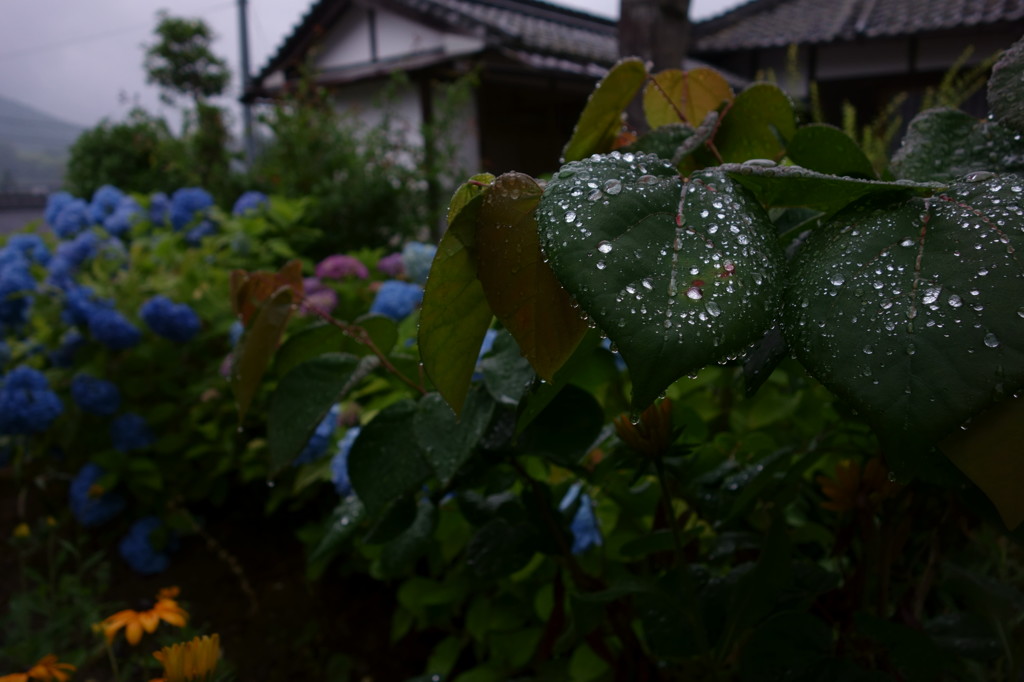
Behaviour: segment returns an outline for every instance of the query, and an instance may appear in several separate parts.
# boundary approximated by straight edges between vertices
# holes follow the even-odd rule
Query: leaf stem
[[[337,319],[316,307],[308,298],[302,296],[302,302],[316,315],[328,323],[336,327],[353,340],[366,346],[380,361],[385,370],[392,374],[421,395],[426,395],[428,391],[422,384],[418,384],[403,374],[394,366],[383,352],[378,348],[365,328],[355,325],[348,324]]]

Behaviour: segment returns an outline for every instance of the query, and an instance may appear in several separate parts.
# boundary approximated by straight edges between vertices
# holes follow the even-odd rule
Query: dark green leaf
[[[399,535],[384,546],[380,559],[380,567],[384,577],[397,577],[409,569],[415,560],[429,549],[437,522],[437,510],[431,501],[424,497],[417,503],[415,518],[411,525]]]
[[[694,129],[687,125],[678,123],[659,127],[643,135],[634,143],[623,149],[624,152],[645,153],[651,153],[669,161],[675,158],[682,145],[694,136]]]
[[[604,423],[604,415],[601,407],[590,393],[570,384],[564,387],[523,432],[518,439],[518,447],[525,452],[542,455],[563,466],[572,467],[586,454],[598,435]]]
[[[363,538],[363,542],[368,545],[377,545],[386,543],[396,538],[413,524],[417,516],[418,504],[414,493],[397,498],[389,504]]]
[[[338,505],[328,519],[326,529],[320,541],[310,555],[308,560],[315,573],[321,573],[331,559],[342,550],[344,543],[351,537],[363,515],[363,505],[356,496],[349,496]]]
[[[268,417],[268,434],[270,449],[271,469],[276,471],[290,463],[303,449],[316,427],[333,405],[341,399],[345,390],[351,388],[352,379],[360,361],[353,356],[338,354],[325,354],[298,365],[281,380],[271,399]]]
[[[913,199],[880,207],[862,206],[840,214],[808,240],[792,269],[792,288],[787,293],[785,331],[792,351],[816,378],[855,407],[891,441],[894,458],[904,447],[930,445],[982,410],[1024,386],[1024,275],[1017,251],[1024,247],[1022,212],[1024,181],[1016,175],[986,181],[961,183],[935,198]]]
[[[284,376],[296,366],[325,353],[336,353],[341,352],[345,337],[344,333],[338,328],[329,324],[321,324],[304,329],[292,335],[282,344],[275,357],[275,370],[278,376]]]
[[[1024,38],[1016,42],[1004,52],[994,66],[989,80],[987,97],[990,110],[998,121],[1018,132],[1024,132],[1024,100],[1022,100],[1023,91],[1021,85],[1024,80]]]
[[[974,172],[985,173],[1011,172],[1024,170],[1024,144],[1019,140],[1020,134],[997,123],[976,119],[963,112],[951,109],[930,109],[918,115],[912,120],[900,148],[892,158],[892,170],[897,177],[923,181],[949,182]]]
[[[264,374],[277,348],[280,339],[292,311],[292,291],[290,287],[282,287],[274,292],[258,309],[236,350],[232,368],[231,382],[239,412],[239,422],[243,420],[260,385]]]
[[[532,385],[536,376],[528,361],[522,355],[517,344],[509,333],[502,331],[496,337],[490,353],[480,363],[480,369],[486,387],[491,396],[501,405],[516,406]]]
[[[955,673],[961,669],[956,657],[940,648],[925,632],[882,619],[861,611],[854,616],[854,622],[858,632],[878,642],[901,677],[909,682],[931,682],[942,679],[958,679]]]
[[[385,355],[389,354],[394,348],[399,336],[398,326],[394,320],[384,315],[376,314],[368,314],[358,317],[353,321],[352,334],[345,334],[342,343],[341,352],[359,356],[375,355],[369,344],[372,343],[375,348]]]
[[[474,574],[485,579],[495,579],[511,574],[523,567],[534,555],[536,543],[533,530],[528,523],[512,523],[501,518],[496,518],[479,528],[467,546],[467,564]]]
[[[832,658],[833,640],[831,628],[820,620],[809,614],[796,612],[782,612],[771,617],[755,630],[744,644],[740,661],[740,677],[743,682],[781,682],[824,678],[806,674],[822,662]]]
[[[837,211],[857,200],[868,195],[897,197],[910,194],[927,195],[945,187],[935,183],[919,183],[905,180],[890,182],[827,175],[795,166],[776,166],[749,162],[742,164],[723,164],[719,169],[728,173],[731,178],[754,193],[760,202],[766,206],[781,207],[804,206],[830,213]]]
[[[570,297],[553,273],[540,249],[535,211],[543,191],[531,177],[518,173],[508,173],[499,177],[484,196],[477,229],[477,252],[478,274],[492,311],[515,338],[521,351],[540,377],[549,380],[571,355],[586,330],[586,324],[573,308]]]
[[[781,159],[788,141],[796,132],[796,121],[792,103],[788,96],[775,85],[767,83],[755,83],[741,92],[724,115],[713,142],[724,162],[741,162],[753,159]]]
[[[646,407],[675,379],[741,350],[762,335],[772,322],[780,295],[782,256],[777,247],[773,225],[756,201],[721,173],[706,171],[696,175],[685,187],[670,163],[656,157],[613,154],[566,165],[548,185],[537,212],[544,247],[561,282],[593,320],[611,338],[631,371],[634,409]]]
[[[413,421],[417,409],[415,401],[404,400],[385,408],[372,420],[364,426],[350,453],[348,464],[349,474],[355,492],[363,502],[369,515],[376,516],[383,512],[391,502],[418,488],[431,473],[417,444]]]
[[[457,418],[441,396],[435,393],[429,394],[419,401],[414,423],[417,440],[423,450],[424,458],[433,468],[436,475],[443,485],[447,486],[459,469],[470,457],[488,425],[494,408],[494,403],[481,389],[471,393],[461,417]]]
[[[786,154],[795,164],[820,173],[842,176],[859,177],[872,179],[876,177],[872,164],[857,144],[844,132],[836,127],[825,124],[811,124],[797,129],[787,145]]]
[[[563,151],[563,162],[578,160],[595,153],[609,152],[622,127],[622,114],[643,86],[648,74],[643,60],[630,57],[617,63],[598,84],[590,96],[571,137]]]

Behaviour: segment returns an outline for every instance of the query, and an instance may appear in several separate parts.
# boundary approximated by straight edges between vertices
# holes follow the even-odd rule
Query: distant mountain
[[[83,128],[66,122],[10,99],[0,97],[0,191],[51,191],[58,188],[61,184],[69,147],[82,132]]]

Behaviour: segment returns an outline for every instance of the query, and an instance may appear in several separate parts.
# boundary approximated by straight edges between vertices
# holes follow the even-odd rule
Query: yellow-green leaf
[[[695,127],[702,122],[709,112],[717,110],[723,102],[733,102],[734,94],[730,86],[718,72],[709,68],[699,68],[688,71],[677,69],[669,69],[656,74],[644,89],[643,101],[644,111],[648,124],[652,128],[682,122]]]
[[[563,151],[563,163],[584,158],[592,154],[610,151],[622,127],[622,116],[627,107],[640,90],[647,76],[646,66],[642,60],[635,58],[628,58],[617,63],[599,83],[591,95],[577,123],[572,136]]]

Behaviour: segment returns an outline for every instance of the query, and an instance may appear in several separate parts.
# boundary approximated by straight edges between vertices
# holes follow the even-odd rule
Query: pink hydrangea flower
[[[381,258],[377,264],[377,269],[384,274],[392,278],[398,278],[405,274],[405,269],[401,253],[397,252]]]
[[[368,278],[369,274],[367,267],[357,259],[351,256],[343,254],[336,254],[326,258],[316,266],[316,276],[328,279],[343,279],[349,277],[364,279]]]

